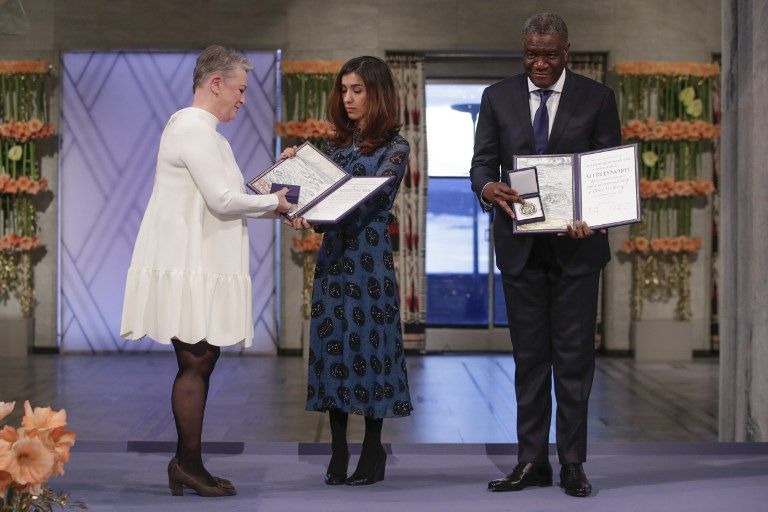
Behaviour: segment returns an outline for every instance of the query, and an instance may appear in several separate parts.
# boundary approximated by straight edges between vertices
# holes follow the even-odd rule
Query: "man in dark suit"
[[[599,275],[611,256],[605,231],[594,232],[585,224],[578,221],[569,226],[567,233],[547,235],[513,235],[513,212],[509,202],[522,202],[517,193],[506,183],[501,171],[513,169],[513,155],[552,154],[570,154],[620,145],[620,123],[613,91],[604,85],[565,69],[569,47],[566,25],[559,16],[543,12],[528,19],[523,28],[524,72],[490,86],[483,93],[476,133],[474,153],[470,174],[473,189],[486,210],[495,209],[493,228],[497,267],[501,270],[516,369],[515,386],[517,402],[518,464],[507,477],[488,483],[491,491],[515,491],[531,486],[548,486],[552,484],[552,470],[548,457],[548,436],[551,413],[551,382],[553,374],[557,401],[556,424],[557,453],[561,464],[560,484],[568,495],[588,496],[592,489],[581,465],[586,459],[588,399],[594,374],[594,345]]]

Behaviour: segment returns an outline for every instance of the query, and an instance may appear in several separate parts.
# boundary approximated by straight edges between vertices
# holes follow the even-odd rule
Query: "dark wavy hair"
[[[362,154],[369,154],[392,138],[400,130],[398,99],[392,74],[386,63],[377,57],[363,56],[348,60],[337,75],[328,103],[327,115],[330,122],[334,125],[335,135],[331,142],[340,147],[349,144],[357,127],[356,123],[350,119],[344,107],[342,91],[342,77],[355,72],[363,81],[366,91],[366,107],[363,115],[365,127],[359,135],[361,141],[359,148]]]

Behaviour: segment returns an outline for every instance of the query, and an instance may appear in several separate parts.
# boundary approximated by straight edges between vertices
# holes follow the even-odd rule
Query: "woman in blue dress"
[[[307,410],[328,412],[332,439],[332,454],[325,478],[327,484],[368,485],[384,479],[386,454],[381,442],[383,418],[408,416],[412,409],[403,347],[393,253],[388,228],[390,212],[407,165],[409,153],[409,143],[398,134],[398,101],[391,72],[385,62],[375,57],[364,56],[352,59],[343,66],[337,77],[328,105],[328,115],[337,135],[324,148],[325,153],[348,173],[357,176],[395,176],[385,188],[336,225],[326,227],[316,266],[313,287],[309,360]],[[365,432],[360,459],[354,473],[347,478],[349,455],[346,436],[348,413],[364,416]],[[294,228],[310,228],[306,220],[300,218],[293,221]],[[291,157],[296,150],[289,147],[280,157]]]

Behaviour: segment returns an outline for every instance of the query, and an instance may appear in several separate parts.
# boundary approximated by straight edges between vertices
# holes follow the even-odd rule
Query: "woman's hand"
[[[292,227],[297,230],[304,229],[308,229],[313,227],[307,220],[302,217],[295,217],[292,221],[284,220],[283,223],[287,225]]]
[[[293,206],[286,198],[286,194],[288,193],[289,189],[286,187],[274,193],[277,197],[278,201],[278,205],[274,211],[279,214],[287,213]]]
[[[282,160],[295,157],[297,152],[298,147],[297,146],[293,146],[287,148],[283,150],[279,157],[279,160],[282,161]]]

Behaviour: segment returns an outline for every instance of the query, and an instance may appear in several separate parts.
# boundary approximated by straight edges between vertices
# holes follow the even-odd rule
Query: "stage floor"
[[[13,425],[21,419],[23,401],[28,399],[35,405],[67,409],[70,427],[82,441],[169,441],[176,436],[170,405],[170,388],[176,372],[175,359],[171,353],[135,355],[38,355],[23,359],[0,359],[0,401],[17,401],[17,409],[8,419]],[[718,366],[716,358],[703,358],[684,363],[637,363],[627,358],[598,358],[589,411],[589,440],[594,441],[717,441]],[[513,381],[515,368],[511,354],[445,354],[407,357],[414,412],[410,417],[385,421],[383,439],[393,443],[516,443],[516,406]],[[213,373],[203,436],[206,441],[275,442],[330,442],[327,416],[305,411],[306,371],[300,357],[222,357]],[[350,441],[361,441],[363,421],[353,416],[350,422]],[[554,442],[554,428],[549,439]]]
[[[170,497],[165,469],[170,456],[164,443],[138,443],[80,442],[65,475],[55,481],[55,487],[71,491],[73,498],[85,501],[91,511],[225,511],[336,512],[342,510],[443,512],[524,511],[657,512],[721,512],[725,511],[754,512],[765,511],[768,498],[768,443],[756,444],[677,443],[592,444],[586,468],[594,488],[593,496],[583,499],[566,496],[559,487],[527,489],[517,493],[491,493],[486,490],[487,481],[509,472],[515,463],[514,445],[460,444],[390,444],[386,480],[368,487],[326,486],[322,481],[330,449],[328,444],[276,443],[222,443],[208,446],[206,464],[213,473],[232,479],[238,490],[238,496],[217,499],[201,498],[189,492],[183,497]],[[356,464],[356,453],[350,464]]]

